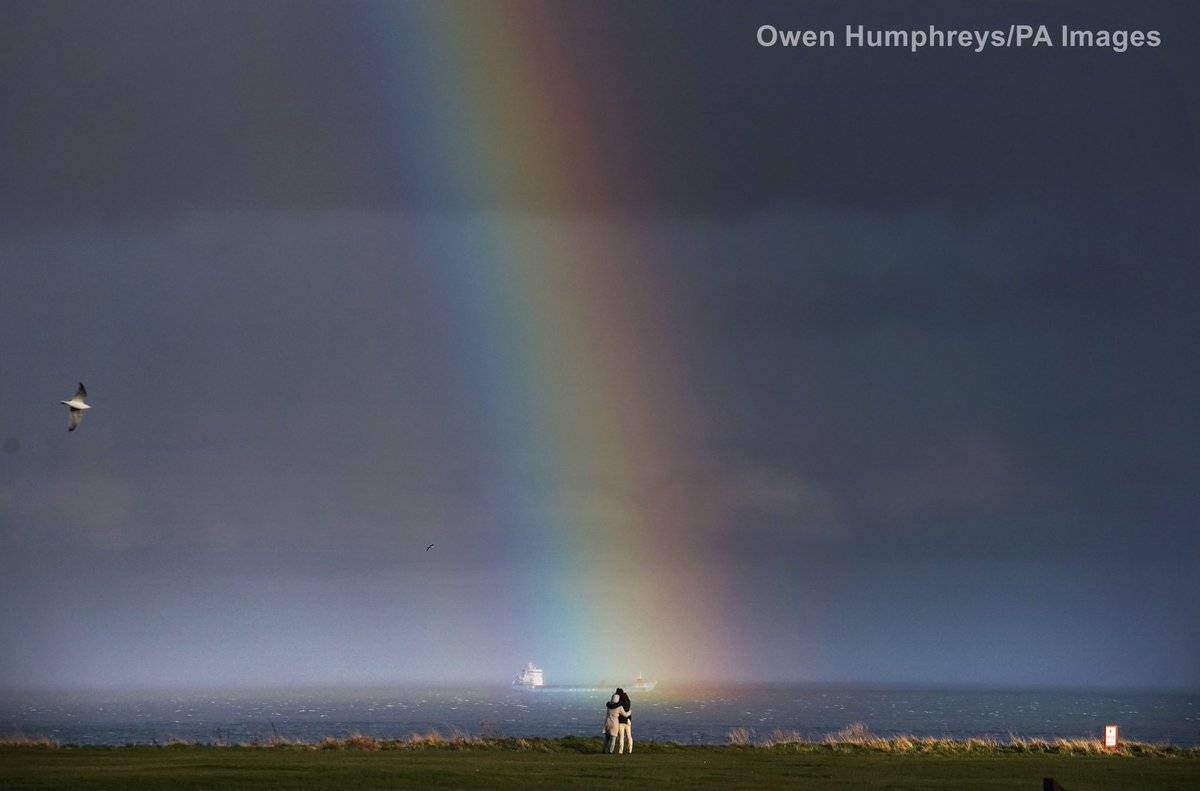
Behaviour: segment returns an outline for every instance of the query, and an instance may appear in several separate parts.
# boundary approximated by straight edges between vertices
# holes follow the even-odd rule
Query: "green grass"
[[[163,747],[53,747],[26,745],[0,746],[0,787],[7,789],[213,789],[554,788],[590,788],[612,786],[695,788],[928,789],[1040,789],[1043,777],[1052,776],[1068,791],[1087,789],[1200,789],[1200,760],[1195,751],[1178,751],[1155,755],[1109,755],[988,749],[895,752],[858,745],[785,745],[773,747],[640,745],[635,755],[600,755],[598,739],[558,740],[509,740],[459,744],[361,743],[356,747],[345,742],[316,746],[227,747],[182,745]]]

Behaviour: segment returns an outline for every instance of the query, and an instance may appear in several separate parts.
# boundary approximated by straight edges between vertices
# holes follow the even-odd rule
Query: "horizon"
[[[777,687],[929,692],[934,691],[957,691],[1089,693],[1116,693],[1188,696],[1200,694],[1200,688],[1172,687],[1087,686],[1051,683],[999,684],[984,682],[910,682],[906,681],[769,679],[739,682],[694,679],[668,682],[657,680],[654,692],[639,692],[638,695],[660,695],[664,692],[693,692],[699,689],[715,691]],[[177,694],[301,692],[358,692],[419,689],[427,690],[508,689],[524,694],[537,695],[541,690],[519,690],[511,688],[511,681],[495,678],[458,681],[445,681],[430,679],[412,679],[383,682],[244,683],[212,686],[148,686],[126,685],[80,687],[0,687],[0,695],[140,695]],[[546,684],[545,691],[588,691],[619,687],[632,682],[626,680],[601,679],[597,680],[556,681]]]

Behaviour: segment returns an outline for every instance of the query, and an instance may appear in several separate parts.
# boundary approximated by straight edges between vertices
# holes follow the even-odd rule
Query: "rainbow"
[[[530,655],[556,657],[555,677],[626,679],[638,672],[672,680],[723,677],[734,671],[733,636],[724,606],[730,595],[718,560],[705,555],[704,542],[692,540],[705,516],[674,478],[694,460],[695,449],[679,419],[691,408],[673,338],[669,285],[652,277],[648,249],[632,224],[539,211],[507,213],[485,208],[531,200],[577,206],[607,189],[599,142],[589,138],[589,112],[543,16],[555,7],[473,2],[469,4],[397,4],[377,7],[355,37],[368,43],[369,100],[401,162],[388,177],[472,208],[475,232],[456,234],[428,246],[429,265],[441,268],[480,320],[476,366],[485,382],[510,478],[503,490],[514,502],[536,497],[540,507],[521,544],[541,548],[535,590],[539,626],[524,636]]]

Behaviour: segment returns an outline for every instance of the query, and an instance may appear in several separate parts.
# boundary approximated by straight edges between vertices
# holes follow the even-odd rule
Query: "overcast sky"
[[[456,259],[450,240],[498,226],[639,243],[655,296],[674,389],[691,394],[677,419],[695,455],[662,474],[690,493],[735,490],[694,534],[727,577],[744,678],[1200,687],[1200,490],[1198,210],[1200,206],[1200,16],[1186,3],[765,4],[600,3],[510,7],[515,19],[535,14],[563,60],[531,93],[568,85],[585,115],[583,148],[604,165],[605,180],[582,194],[545,184],[485,195],[439,179],[426,115],[461,87],[420,74],[421,30],[371,4],[5,3],[0,13],[0,687],[507,679],[541,636],[519,618],[540,560],[521,558],[495,512],[505,444],[465,355],[484,327],[446,270],[484,271],[493,261]],[[760,49],[753,32],[763,22],[783,27],[1006,27],[1011,23],[1161,30],[1163,46],[1135,51],[1010,50],[991,52]],[[61,405],[82,378],[96,407],[70,436]],[[545,663],[570,655],[546,636]],[[419,551],[431,540],[444,550],[434,565]],[[596,500],[624,496],[585,480]],[[498,136],[532,131],[519,117]]]

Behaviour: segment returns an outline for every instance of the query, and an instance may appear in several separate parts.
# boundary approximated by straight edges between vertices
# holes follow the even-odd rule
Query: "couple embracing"
[[[633,742],[631,724],[631,702],[627,693],[621,688],[617,688],[610,700],[606,705],[607,709],[603,730],[605,738],[604,749],[605,753],[613,753],[615,747],[618,754],[624,753],[627,744],[629,753],[633,752]]]

